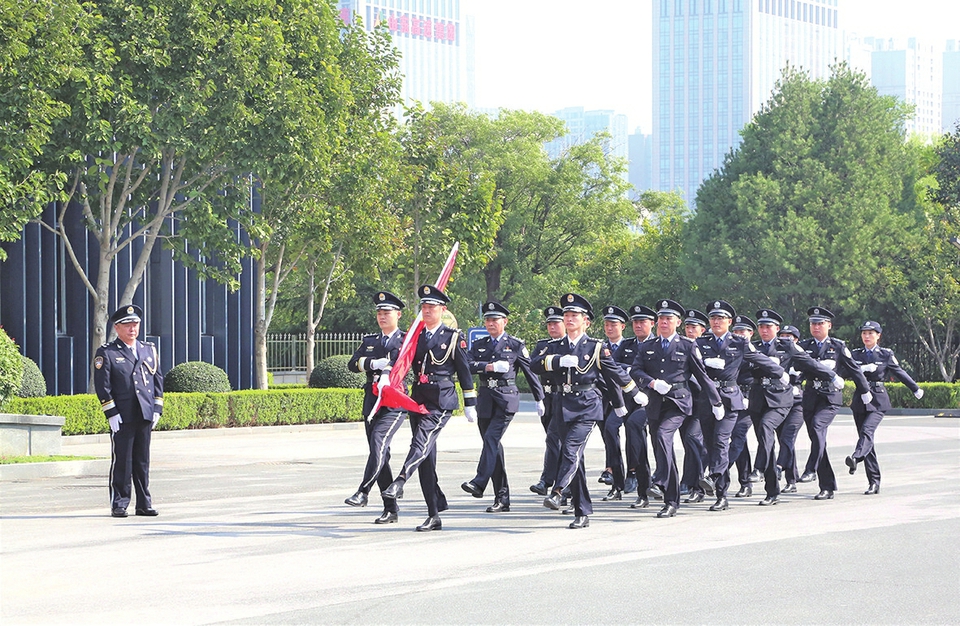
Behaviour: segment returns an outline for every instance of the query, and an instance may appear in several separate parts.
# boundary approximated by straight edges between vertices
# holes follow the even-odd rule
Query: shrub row
[[[924,394],[922,399],[916,399],[911,391],[904,384],[891,382],[884,385],[894,408],[915,409],[953,409],[960,408],[960,383],[918,383]],[[855,392],[855,384],[851,381],[846,381],[843,393],[843,400],[844,406],[849,406]]]

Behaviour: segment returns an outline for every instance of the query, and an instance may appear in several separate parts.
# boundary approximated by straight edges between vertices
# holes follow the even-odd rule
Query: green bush
[[[204,362],[187,362],[177,365],[164,375],[164,392],[196,393],[195,392],[215,393],[231,391],[231,386],[226,372],[220,368],[212,364]]]
[[[46,396],[47,392],[46,382],[41,371],[35,362],[30,358],[23,356],[23,371],[22,384],[18,394],[19,397],[41,397]]]
[[[888,382],[885,386],[893,408],[919,409],[947,409],[960,408],[960,383],[917,383],[924,391],[923,399],[917,400],[909,389],[901,383]],[[847,380],[843,392],[843,406],[850,406],[855,390],[854,382]]]
[[[347,364],[351,357],[347,355],[336,355],[321,360],[316,366],[310,376],[308,386],[312,388],[338,388],[343,389],[362,388],[366,381],[366,374],[353,372],[347,370]]]
[[[0,326],[0,409],[4,408],[5,404],[14,397],[20,389],[23,381],[23,362],[17,345]]]

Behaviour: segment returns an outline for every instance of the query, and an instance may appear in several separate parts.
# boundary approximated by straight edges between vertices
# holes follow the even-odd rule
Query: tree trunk
[[[263,390],[268,389],[266,336],[268,327],[268,322],[266,318],[266,264],[265,251],[266,245],[262,245],[260,255],[255,264],[254,297],[254,332],[255,388]]]
[[[485,266],[483,271],[485,279],[486,291],[486,301],[497,300],[501,285],[502,269],[498,261],[492,261]]]

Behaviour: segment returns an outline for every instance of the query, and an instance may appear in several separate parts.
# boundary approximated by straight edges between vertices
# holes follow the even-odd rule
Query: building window
[[[683,14],[682,8],[683,0],[675,0],[675,16],[682,16]]]
[[[703,0],[703,14],[708,15],[712,14],[712,0]]]
[[[697,9],[697,0],[689,0],[689,15],[693,16],[698,14]]]

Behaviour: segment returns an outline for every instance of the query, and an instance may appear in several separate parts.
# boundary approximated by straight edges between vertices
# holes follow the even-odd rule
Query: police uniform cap
[[[484,318],[493,317],[505,317],[509,316],[509,310],[505,306],[498,302],[494,301],[490,301],[482,304],[482,314]]]
[[[111,322],[114,324],[121,324],[141,321],[143,311],[139,306],[130,304],[122,306],[115,311],[111,316]]]
[[[695,309],[690,309],[686,311],[686,318],[684,321],[684,325],[699,325],[705,328],[708,326],[709,321],[705,313]]]
[[[593,313],[592,307],[588,300],[579,294],[573,293],[566,293],[561,299],[560,305],[564,312],[570,311],[583,313],[592,319]]]
[[[641,320],[648,319],[652,321],[656,319],[657,315],[655,311],[649,307],[637,304],[630,308],[630,320]]]
[[[450,302],[450,298],[440,290],[432,285],[423,285],[418,290],[418,294],[421,304],[434,304],[445,305]]]
[[[672,315],[682,319],[685,315],[686,311],[678,302],[668,299],[663,299],[658,301],[658,309],[657,316],[663,316]]]
[[[553,306],[549,306],[542,311],[546,321],[562,321],[563,317],[561,308]]]
[[[387,291],[381,291],[374,296],[373,301],[377,310],[402,310],[405,306],[402,300],[394,294]]]
[[[796,327],[791,325],[785,325],[779,330],[779,335],[789,334],[794,336],[798,341],[801,337],[800,330]]]
[[[880,334],[882,333],[882,327],[878,322],[874,321],[866,321],[860,326],[859,330],[862,331],[868,330],[872,330]]]
[[[732,330],[751,330],[755,332],[757,331],[757,325],[750,317],[743,315],[736,315],[733,320]]]
[[[736,314],[735,308],[729,303],[723,300],[716,300],[706,304],[705,308],[708,312],[708,317],[721,317],[734,318]]]
[[[621,308],[614,305],[609,305],[604,308],[603,320],[617,321],[626,324],[628,320],[627,313]]]
[[[817,322],[832,321],[834,314],[827,309],[821,306],[816,306],[808,309],[807,314],[810,322]]]
[[[771,309],[761,309],[756,312],[757,320],[757,324],[774,324],[781,327],[784,318],[777,312]]]

